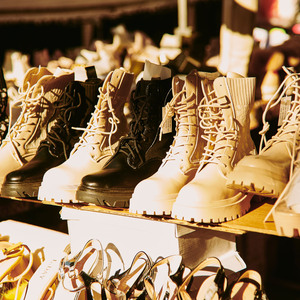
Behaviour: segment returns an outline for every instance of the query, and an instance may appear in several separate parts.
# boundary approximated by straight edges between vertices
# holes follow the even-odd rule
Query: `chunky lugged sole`
[[[79,203],[76,199],[76,194],[77,186],[72,189],[67,187],[65,189],[62,187],[56,187],[58,186],[53,187],[45,185],[42,184],[39,189],[38,196],[39,200],[52,202],[64,204],[65,203]]]
[[[300,214],[298,213],[293,212],[292,210],[288,208],[284,202],[280,202],[274,210],[273,215],[274,220],[277,233],[280,235],[290,237],[295,237],[300,238]]]
[[[244,193],[249,193],[262,196],[274,198],[278,198],[281,193],[285,187],[287,183],[287,179],[279,174],[271,174],[264,170],[259,170],[252,168],[242,167],[244,168],[234,169],[234,171],[228,175],[228,178],[226,186],[229,188],[234,189],[240,191]]]
[[[129,208],[129,202],[133,192],[133,190],[125,189],[91,189],[79,186],[76,193],[76,200],[81,203],[81,202],[103,206],[118,208]]]
[[[4,197],[28,198],[35,198],[37,197],[40,184],[40,182],[26,182],[28,183],[16,184],[2,184],[1,191],[1,196]]]
[[[155,215],[159,216],[164,215],[171,215],[173,205],[175,202],[177,194],[171,195],[170,194],[168,198],[162,199],[152,199],[148,201],[146,197],[144,199],[136,198],[133,193],[133,197],[130,199],[129,212],[147,215]]]
[[[250,203],[252,198],[252,194],[244,194],[236,201],[232,203],[232,201],[220,200],[220,205],[216,206],[191,206],[180,204],[176,202],[174,203],[172,213],[172,217],[176,219],[183,220],[200,223],[219,223],[228,221],[233,220],[240,217],[248,212],[250,208]]]

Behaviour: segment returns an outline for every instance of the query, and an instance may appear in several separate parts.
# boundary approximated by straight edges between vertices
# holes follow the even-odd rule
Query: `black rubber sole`
[[[29,198],[37,198],[38,194],[38,191],[41,183],[40,182],[36,182],[32,183],[28,182],[30,183],[14,184],[3,184],[1,190],[1,196],[4,197]]]
[[[133,190],[123,189],[91,189],[79,186],[76,193],[76,200],[81,202],[93,204],[97,205],[102,206],[117,208],[129,208],[129,202],[133,192]]]

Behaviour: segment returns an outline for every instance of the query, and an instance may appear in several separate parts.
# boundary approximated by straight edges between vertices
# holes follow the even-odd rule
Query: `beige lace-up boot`
[[[204,132],[203,137],[207,142],[201,162],[197,172],[193,180],[181,189],[173,206],[172,213],[172,217],[197,222],[218,222],[235,218],[243,214],[249,209],[251,197],[237,191],[232,190],[226,187],[226,180],[228,175],[232,170],[235,164],[244,156],[255,151],[255,147],[250,135],[250,111],[254,102],[255,86],[255,78],[241,78],[236,75],[232,78],[220,77],[214,80],[214,93],[208,94],[204,91],[205,96],[199,105],[201,122],[200,125]]]
[[[205,85],[208,90],[213,90],[212,84],[214,79],[220,75],[219,73],[205,73],[194,70],[189,73],[184,81],[175,76],[173,79],[173,84],[172,88],[174,97],[169,103],[167,107],[167,112],[161,125],[163,128],[165,120],[169,117],[168,113],[175,113],[176,127],[176,135],[174,141],[161,165],[159,169],[155,174],[139,183],[136,187],[130,202],[129,210],[132,212],[160,215],[165,214],[171,214],[172,207],[181,188],[190,181],[196,174],[205,144],[201,137],[203,131],[200,125],[198,106],[203,97],[201,85]]]
[[[32,159],[35,154],[41,140],[46,137],[46,126],[54,111],[53,103],[57,101],[68,83],[74,79],[74,72],[67,72],[60,70],[56,77],[45,68],[33,68],[28,71],[25,76],[22,90],[20,94],[20,101],[22,109],[18,118],[14,124],[10,129],[0,148],[0,182],[2,183],[6,175],[15,170]],[[48,124],[51,129],[52,124]]]
[[[78,186],[81,182],[82,177],[88,174],[99,171],[114,152],[120,138],[126,134],[128,130],[128,126],[126,118],[123,111],[124,105],[129,95],[132,86],[133,78],[133,74],[125,71],[124,69],[120,68],[109,73],[100,89],[99,99],[91,118],[81,137],[79,142],[75,145],[68,159],[62,164],[47,171],[44,175],[42,184],[39,190],[38,199],[43,200],[53,201],[61,203],[77,202],[75,198],[76,191]]]
[[[294,144],[299,142],[296,134],[300,119],[300,79],[297,74],[293,73],[285,68],[285,70],[288,74],[286,78],[277,91],[268,103],[263,115],[263,122],[264,126],[261,132],[262,136],[260,148],[258,155],[248,156],[244,157],[235,167],[232,173],[228,175],[227,186],[231,188],[249,193],[254,194],[277,198],[283,190],[289,180],[291,161],[294,157]],[[265,135],[269,128],[269,123],[265,121],[266,115],[269,109],[275,106],[283,100],[289,99],[291,95],[291,106],[281,126],[273,137],[267,141]],[[281,92],[278,98],[279,91]],[[263,147],[264,142],[265,146]]]

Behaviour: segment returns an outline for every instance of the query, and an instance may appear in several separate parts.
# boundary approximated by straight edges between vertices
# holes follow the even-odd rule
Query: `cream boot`
[[[207,142],[205,149],[204,154],[197,172],[193,180],[181,189],[173,206],[172,217],[197,222],[219,222],[236,218],[246,213],[250,206],[251,197],[237,191],[231,190],[226,187],[226,182],[227,176],[232,170],[234,166],[242,157],[251,153],[255,152],[255,147],[250,135],[250,111],[254,102],[255,88],[255,78],[243,78],[235,76],[237,78],[221,77],[214,80],[214,94],[207,95],[200,104],[200,125],[204,131],[203,137]]]
[[[77,188],[80,183],[83,176],[100,170],[114,152],[120,138],[126,134],[128,130],[127,121],[123,112],[124,105],[129,95],[133,80],[133,74],[125,71],[121,68],[110,72],[106,78],[102,88],[100,88],[100,93],[98,103],[87,127],[84,131],[79,141],[74,147],[68,159],[60,165],[47,171],[44,175],[42,183],[39,189],[38,199],[43,200],[53,201],[61,203],[77,202],[75,196]]]
[[[263,119],[264,127],[262,131],[263,135],[261,141],[261,147],[258,155],[244,157],[235,167],[232,173],[228,175],[227,186],[234,189],[249,193],[277,198],[283,190],[289,180],[291,160],[294,159],[293,149],[296,142],[298,143],[296,134],[300,118],[300,100],[299,96],[300,86],[300,79],[297,74],[292,73],[287,69],[285,69],[288,74],[285,80],[281,85],[278,90],[270,100],[263,114]],[[291,106],[281,126],[272,138],[266,141],[265,134],[269,128],[269,124],[265,120],[268,110],[290,95],[292,90]],[[277,98],[278,94],[282,89],[281,95]],[[265,147],[262,142],[266,142]],[[273,99],[277,99],[275,103]]]
[[[47,132],[46,125],[50,128],[53,124],[47,124],[54,111],[53,103],[57,101],[68,83],[74,79],[74,73],[61,71],[56,77],[45,68],[33,68],[27,72],[24,79],[22,91],[20,94],[20,99],[22,110],[17,120],[10,129],[0,148],[0,181],[1,185],[7,174],[15,170],[32,159],[36,152],[40,142],[46,137]]]
[[[189,73],[184,81],[175,76],[173,79],[173,84],[172,88],[174,97],[168,105],[167,110],[175,113],[176,127],[176,135],[174,141],[160,167],[156,173],[150,177],[142,181],[136,186],[130,202],[129,211],[136,213],[144,213],[158,215],[167,214],[171,214],[172,207],[181,188],[190,181],[191,181],[197,171],[205,143],[201,138],[203,131],[200,125],[200,120],[198,112],[198,106],[203,96],[201,86],[205,85],[208,90],[212,90],[212,84],[214,79],[220,75],[219,73],[211,73],[213,74],[198,72],[194,70]],[[163,121],[169,116],[167,113]]]

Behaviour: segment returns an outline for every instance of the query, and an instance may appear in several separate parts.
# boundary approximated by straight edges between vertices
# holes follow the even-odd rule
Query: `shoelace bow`
[[[113,95],[116,89],[110,82],[107,82],[102,85],[108,89],[106,93],[103,92],[104,88],[102,87],[99,88],[99,93],[100,109],[96,105],[94,111],[88,124],[86,128],[72,127],[72,129],[79,130],[83,130],[84,132],[80,138],[78,143],[75,144],[74,148],[71,153],[71,154],[78,150],[79,147],[90,146],[94,149],[98,147],[103,150],[105,139],[103,139],[101,145],[99,140],[93,139],[94,135],[99,135],[108,136],[108,144],[111,154],[113,154],[112,144],[111,140],[113,135],[117,132],[118,125],[120,121],[116,115],[114,109],[112,101]],[[110,131],[105,131],[105,124],[102,122],[103,118],[107,120],[110,125],[111,123]],[[105,116],[107,111],[110,115],[109,117]],[[107,101],[107,107],[105,104]]]
[[[70,131],[71,125],[69,121],[72,111],[73,111],[79,108],[82,102],[81,96],[80,92],[76,91],[77,96],[66,91],[63,95],[62,104],[60,104],[60,101],[56,102],[55,109],[58,113],[56,118],[55,123],[49,131],[48,124],[53,120],[49,119],[47,126],[47,135],[45,140],[41,144],[49,147],[49,150],[52,155],[58,157],[58,154],[54,152],[57,151],[58,145],[62,145],[62,152],[67,160],[68,156],[67,150],[68,151],[66,142],[69,142],[65,139],[71,135]],[[76,102],[76,98],[78,99],[77,104]],[[55,111],[53,115],[55,117]]]
[[[178,156],[182,158],[182,152],[185,151],[186,146],[193,146],[193,143],[188,142],[191,137],[195,137],[195,134],[190,131],[192,130],[184,130],[190,126],[197,126],[197,124],[192,122],[187,121],[189,116],[194,116],[193,108],[197,111],[196,103],[195,103],[193,95],[187,98],[185,87],[180,92],[175,95],[171,101],[167,103],[164,117],[160,125],[160,138],[162,134],[162,129],[167,119],[175,115],[176,127],[176,134],[173,145],[171,145],[169,150],[166,156],[163,160],[163,163],[170,160],[176,160]]]
[[[225,155],[223,150],[229,147],[233,150],[235,150],[232,145],[230,145],[229,141],[237,141],[238,137],[238,134],[235,121],[235,113],[233,107],[232,99],[229,96],[229,102],[225,104],[221,104],[217,101],[221,98],[216,97],[214,91],[207,92],[206,93],[203,84],[201,81],[204,96],[200,103],[198,107],[199,111],[200,121],[200,126],[204,131],[202,137],[207,143],[204,149],[203,159],[202,157],[201,164],[203,165],[210,162],[217,163],[221,162],[221,158]],[[225,121],[222,109],[231,109],[233,117],[233,128],[227,129],[224,123]],[[225,167],[227,166],[223,163]]]

